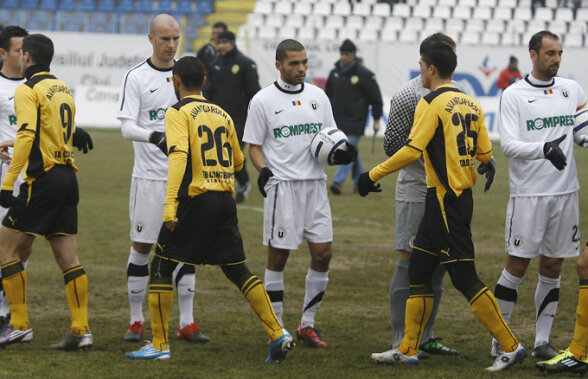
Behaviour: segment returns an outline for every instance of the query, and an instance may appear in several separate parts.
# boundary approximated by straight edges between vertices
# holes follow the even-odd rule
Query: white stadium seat
[[[562,36],[567,33],[568,25],[569,24],[565,21],[561,20],[555,20],[548,22],[548,30],[560,36]]]
[[[287,39],[296,39],[297,37],[297,28],[295,27],[283,26],[279,28],[278,29],[278,38],[282,40]]]
[[[309,27],[315,29],[322,27],[325,23],[325,17],[320,15],[311,15],[306,17],[306,27]]]
[[[568,33],[565,37],[563,41],[564,47],[583,47],[583,35],[579,33]]]
[[[508,22],[505,31],[510,32],[516,32],[520,34],[525,32],[527,27],[526,22],[525,20],[516,19]]]
[[[346,18],[346,27],[351,29],[358,30],[363,28],[364,26],[364,21],[363,17],[359,16],[350,16]]]
[[[298,15],[304,15],[302,16],[310,15],[312,12],[312,5],[311,3],[303,2],[299,2],[294,5],[294,7],[293,14]]]
[[[331,4],[323,1],[315,3],[315,4],[313,8],[313,14],[314,14],[325,16],[329,16],[331,13]]]
[[[381,33],[381,40],[385,42],[397,42],[398,40],[398,32],[395,30],[389,30],[385,28],[384,28]]]
[[[337,30],[334,28],[323,27],[318,29],[318,33],[317,38],[320,40],[337,40]]]
[[[504,46],[519,46],[520,44],[520,33],[514,32],[504,32],[506,33],[502,33],[501,44]]]
[[[477,0],[458,0],[458,7],[462,7],[466,6],[472,8],[477,6]],[[480,0],[482,1],[484,0]]]
[[[452,17],[456,19],[460,19],[467,20],[467,19],[471,18],[472,12],[471,7],[461,6],[453,9],[453,15]]]
[[[437,5],[437,0],[418,0],[417,4],[420,5],[426,6],[433,7]]]
[[[268,15],[265,20],[265,25],[263,26],[276,27],[281,27],[284,23],[284,16],[279,14],[271,14],[273,15]]]
[[[476,32],[473,32],[467,31],[463,33],[462,32],[461,38],[459,43],[461,44],[470,45],[479,45],[480,43],[480,34]]]
[[[351,4],[347,1],[339,1],[333,5],[333,15],[349,16],[351,13]]]
[[[407,19],[406,19],[404,28],[407,30],[413,30],[418,31],[422,30],[424,26],[424,22],[423,19],[419,18],[409,18]]]
[[[498,1],[496,0],[481,0],[479,3],[479,5],[482,5],[488,7],[493,8],[497,7]]]
[[[338,33],[339,40],[344,41],[342,40],[349,39],[355,41],[357,38],[357,34],[358,36],[357,30],[346,28],[341,28],[343,29],[339,29],[339,35]]]
[[[376,16],[389,17],[391,13],[390,4],[386,3],[378,3],[373,5],[372,10],[372,15]]]
[[[588,8],[580,8],[577,10],[576,17],[576,21],[588,21]]]
[[[305,20],[304,16],[300,15],[293,14],[286,18],[286,26],[290,26],[299,28],[304,26],[305,22]]]
[[[576,20],[569,23],[568,33],[582,33],[586,34],[587,28],[586,22],[582,20]]]
[[[419,39],[419,34],[417,30],[409,30],[405,29],[401,31],[400,30],[399,36],[398,38],[399,42],[409,43],[413,43],[418,41]]]
[[[305,28],[299,29],[298,34],[298,39],[303,40],[313,40],[315,39],[315,35],[314,28],[313,28],[303,27]]]
[[[418,5],[413,8],[412,17],[428,18],[431,17],[431,7],[427,5]]]
[[[545,7],[546,8],[541,7],[540,8],[536,8],[535,11],[534,19],[539,20],[549,21],[553,19],[553,10],[549,8]]]
[[[554,9],[558,8],[558,0],[545,0],[546,7],[549,8]],[[569,2],[572,2],[574,0],[569,0]]]
[[[326,17],[326,24],[325,26],[329,28],[337,28],[335,29],[342,28],[344,25],[344,17],[339,15],[332,15],[328,17]]]
[[[508,20],[512,19],[512,13],[513,13],[511,8],[495,7],[494,12],[493,18],[497,20]]]
[[[465,20],[461,19],[447,19],[445,23],[445,29],[447,33],[448,34],[454,32],[461,32],[466,29],[465,28]]]
[[[478,33],[483,32],[485,27],[483,22],[479,20],[475,19],[471,19],[466,21],[466,25],[465,30],[467,32],[474,32]]]
[[[482,37],[481,42],[482,45],[497,46],[500,44],[500,34],[497,32],[484,32],[486,33],[482,33]]]
[[[531,20],[527,25],[527,33],[531,33],[533,34],[546,29],[546,21],[542,20]]]
[[[377,30],[369,29],[364,29],[359,32],[359,35],[358,40],[364,42],[374,42],[378,40],[378,32]]]
[[[385,19],[385,24],[384,28],[390,30],[398,30],[396,31],[403,29],[404,25],[404,18],[400,17],[389,17]]]
[[[274,27],[268,26],[267,25],[259,29],[257,36],[257,38],[264,39],[274,39],[276,35],[276,30]]]
[[[406,4],[398,3],[394,5],[392,9],[392,15],[398,17],[410,17],[411,15],[411,6]]]
[[[446,31],[446,33],[445,34],[451,38],[456,42],[460,40],[460,38],[461,34],[463,33],[455,30],[451,30],[453,31]]]
[[[250,13],[247,18],[248,18],[248,21],[247,21],[250,26],[260,26],[264,25],[265,21],[265,17],[263,14],[259,13]]]
[[[438,18],[447,19],[451,17],[451,8],[447,6],[438,6],[433,8],[433,17]]]
[[[555,20],[570,21],[574,20],[573,19],[573,13],[572,9],[566,8],[557,8],[555,14]]]
[[[261,0],[263,1],[258,1],[255,5],[254,9],[254,13],[269,14],[271,14],[273,10],[273,2],[269,1],[265,1]]]
[[[442,6],[455,7],[457,4],[457,0],[439,0],[438,2],[438,6]]]
[[[428,31],[434,30],[434,32],[443,32],[444,30],[444,19],[438,18],[431,18],[426,20],[425,21],[425,30],[430,30]],[[428,33],[431,34],[433,33]]]
[[[278,1],[274,6],[274,8],[273,13],[278,14],[284,15],[288,15],[292,13],[292,5],[290,2],[286,1]]]
[[[485,31],[490,32],[494,32],[501,33],[505,31],[505,21],[503,20],[489,20],[486,25]]]
[[[352,14],[355,15],[363,16],[367,16],[371,15],[371,4],[368,4],[364,2],[360,3],[355,3],[353,6]]]
[[[509,8],[516,8],[517,6],[517,0],[499,0],[498,2],[498,6],[500,7]]]
[[[379,30],[381,29],[383,24],[384,18],[380,16],[369,16],[365,18],[364,28],[374,30]]]
[[[478,7],[474,8],[473,15],[472,14],[473,19],[484,20],[488,20],[492,18],[492,12],[491,8],[483,6]]]
[[[519,8],[515,8],[514,12],[513,19],[518,20],[522,20],[527,21],[532,19],[532,15],[530,7],[517,7]]]

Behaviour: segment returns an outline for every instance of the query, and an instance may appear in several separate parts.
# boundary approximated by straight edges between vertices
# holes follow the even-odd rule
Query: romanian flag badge
[[[172,82],[173,80],[173,76],[169,76],[171,77],[167,77],[166,80],[168,82]]]
[[[301,101],[297,100],[298,101],[292,101],[292,105],[295,106],[299,106],[301,105]]]
[[[550,90],[544,90],[544,94],[549,95],[553,94],[553,90],[549,89]]]

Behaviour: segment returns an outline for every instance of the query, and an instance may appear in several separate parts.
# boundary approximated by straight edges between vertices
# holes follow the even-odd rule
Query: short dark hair
[[[54,46],[52,40],[48,37],[42,34],[32,34],[27,36],[23,39],[22,48],[23,53],[28,52],[34,62],[34,63],[48,66],[51,62],[54,54]]]
[[[549,31],[545,30],[544,30],[534,34],[531,38],[529,42],[529,51],[533,50],[538,53],[542,45],[542,41],[544,37],[553,39],[558,40],[560,39],[559,36]]]
[[[224,31],[228,29],[227,24],[221,21],[217,22],[212,25],[212,28],[222,28],[223,30]]]
[[[6,50],[7,52],[10,48],[11,43],[10,42],[11,38],[16,37],[25,37],[29,35],[28,31],[23,28],[19,26],[14,25],[10,25],[1,29],[0,34],[0,48]]]
[[[445,44],[447,45],[454,50],[456,49],[456,44],[454,40],[449,36],[443,33],[439,32],[431,35],[426,38],[422,41],[421,46],[424,44],[435,43]]]
[[[201,89],[204,78],[204,65],[198,58],[191,56],[185,56],[176,61],[172,69],[173,76],[178,74],[187,90],[196,90]]]
[[[509,60],[509,64],[511,64],[511,65],[518,62],[518,59],[516,57],[512,56],[510,56]]]
[[[435,35],[428,37],[420,43],[420,54],[424,62],[428,65],[434,65],[437,69],[440,77],[444,79],[450,78],[454,71],[457,65],[457,57],[453,47],[445,41],[442,41],[438,39],[440,33],[435,34]]]
[[[286,39],[279,43],[276,50],[276,61],[282,61],[286,55],[286,51],[295,51],[297,52],[305,50],[304,46],[299,42],[295,40],[291,39]]]

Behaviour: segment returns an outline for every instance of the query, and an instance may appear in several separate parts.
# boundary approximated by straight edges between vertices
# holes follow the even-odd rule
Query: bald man
[[[158,14],[151,22],[148,38],[153,48],[152,56],[129,70],[125,76],[121,91],[119,109],[117,118],[121,121],[121,130],[123,137],[133,142],[134,154],[134,164],[131,183],[129,209],[131,226],[130,237],[133,241],[127,265],[127,275],[128,293],[131,313],[129,326],[123,338],[126,341],[137,342],[142,340],[144,319],[142,309],[149,277],[148,269],[149,257],[153,244],[157,242],[158,234],[162,224],[168,165],[164,118],[166,109],[177,102],[172,81],[172,72],[181,31],[178,22],[169,14]],[[179,264],[174,271],[174,280],[177,287],[180,317],[177,335],[179,339],[191,342],[208,342],[209,338],[202,334],[193,316],[193,304],[195,288],[195,266]]]

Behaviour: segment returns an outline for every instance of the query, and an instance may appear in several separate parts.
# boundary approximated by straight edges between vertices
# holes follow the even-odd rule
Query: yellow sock
[[[160,350],[166,350],[169,348],[168,323],[168,319],[173,300],[173,287],[171,283],[156,283],[152,280],[149,287],[149,306],[153,339],[153,346]]]
[[[504,352],[513,352],[518,346],[518,341],[501,315],[500,309],[492,292],[488,290],[488,288],[484,286],[470,301],[472,311],[475,316],[492,335],[498,342]]]
[[[418,353],[418,350],[424,329],[430,317],[433,307],[433,291],[423,288],[417,292],[424,292],[410,295],[406,303],[405,320],[405,332],[403,340],[399,347],[400,352],[410,356]],[[411,293],[415,293],[415,290],[411,285]]]
[[[28,316],[26,299],[27,277],[26,272],[20,260],[16,260],[1,266],[2,278],[5,294],[10,305],[11,317],[10,323],[15,329],[26,330],[30,328]]]
[[[88,280],[82,265],[67,269],[63,274],[65,285],[66,295],[72,318],[70,333],[80,335],[82,335],[90,332],[88,320]]]
[[[581,360],[587,360],[588,330],[588,279],[581,279],[580,282],[579,298],[576,313],[576,321],[572,343],[570,345],[570,350],[576,359]]]
[[[278,339],[283,335],[283,330],[275,313],[263,283],[255,276],[251,276],[242,287],[241,290],[255,312],[258,318],[269,335],[271,341]]]

